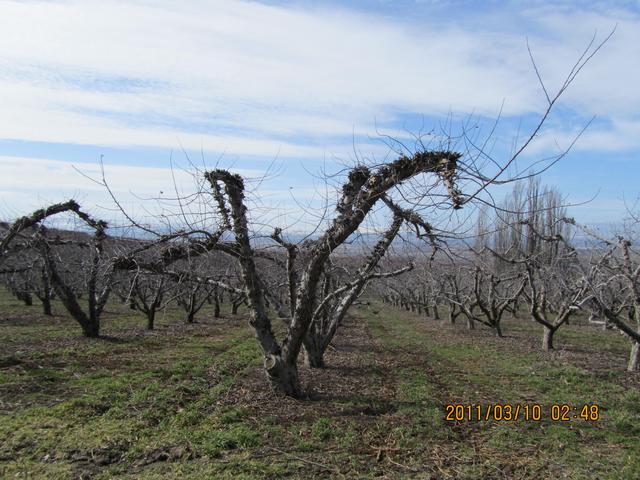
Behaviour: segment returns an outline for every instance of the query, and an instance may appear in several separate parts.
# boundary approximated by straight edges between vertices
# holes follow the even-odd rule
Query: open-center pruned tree
[[[36,211],[15,221],[0,240],[0,260],[5,260],[17,251],[32,249],[38,252],[42,259],[44,271],[49,285],[71,316],[80,324],[84,336],[97,338],[100,334],[100,317],[111,292],[114,272],[110,263],[104,261],[104,255],[107,223],[94,218],[81,209],[77,202],[71,200],[64,203],[56,204]],[[94,232],[89,242],[80,242],[76,240],[62,240],[49,234],[42,222],[52,216],[64,213],[73,215]],[[65,266],[70,258],[81,259],[81,266],[74,272],[66,271]],[[86,293],[87,303],[86,308],[80,303],[80,292]],[[61,252],[56,250],[56,246],[65,249]],[[89,252],[86,256],[83,252],[88,248]],[[82,247],[80,253],[77,247]],[[16,242],[17,238],[23,242]]]
[[[452,151],[422,151],[410,156],[403,156],[372,171],[363,166],[352,169],[343,187],[336,209],[336,215],[322,235],[305,246],[306,256],[299,275],[291,289],[294,298],[284,338],[279,341],[274,333],[269,312],[265,304],[266,285],[256,265],[256,259],[250,238],[243,180],[241,176],[219,169],[207,172],[205,176],[211,186],[218,203],[223,223],[230,226],[235,238],[237,258],[241,268],[250,314],[250,321],[263,352],[265,372],[273,386],[286,394],[297,397],[302,395],[298,373],[297,361],[317,307],[317,294],[325,263],[333,251],[342,245],[360,226],[378,202],[382,203],[384,197],[393,189],[420,175],[432,189],[435,182],[445,186],[452,208],[460,208],[462,197],[455,184],[460,154]]]

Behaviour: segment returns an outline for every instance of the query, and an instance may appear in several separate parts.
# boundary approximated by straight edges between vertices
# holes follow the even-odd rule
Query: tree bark
[[[156,312],[155,308],[152,308],[148,311],[147,316],[147,328],[148,330],[152,330],[154,329],[155,317]]]
[[[238,313],[238,309],[240,305],[240,303],[232,303],[232,314],[235,315]]]
[[[304,359],[306,367],[315,368],[325,368],[324,358],[323,358],[325,350],[322,344],[322,339],[313,336],[308,333],[303,344],[304,350]]]
[[[54,262],[49,252],[46,242],[41,242],[41,246],[44,260],[48,275],[52,283],[52,287],[69,313],[81,326],[84,336],[93,338],[99,337],[100,329],[100,324],[99,317],[94,310],[93,315],[87,315],[79,305],[75,292],[63,281],[58,272]],[[90,297],[90,303],[95,304],[95,299],[92,303]]]
[[[270,355],[265,358],[265,369],[271,385],[276,391],[295,398],[301,398],[303,395],[299,380],[297,365],[292,363],[286,362],[281,355]]]
[[[264,363],[265,371],[270,383],[276,390],[293,397],[300,398],[301,390],[297,369],[297,355],[292,355],[281,348],[272,330],[272,326],[265,307],[263,290],[254,260],[254,253],[249,240],[249,233],[247,221],[247,210],[244,204],[244,183],[241,177],[222,170],[215,170],[205,175],[220,203],[220,213],[230,226],[229,214],[233,219],[233,228],[239,253],[238,258],[242,273],[242,278],[245,288],[247,301],[250,313],[250,325],[254,328],[256,336],[264,354]],[[225,190],[229,200],[231,211],[227,210],[220,192],[219,181],[225,183]]]
[[[42,299],[43,313],[43,314],[48,316],[52,316],[52,314],[51,299],[49,294],[45,293],[45,294]]]
[[[543,325],[543,332],[542,349],[546,351],[554,350],[553,341],[553,337],[557,329],[553,329]]]
[[[221,313],[219,297],[216,295],[215,294],[214,301],[214,318],[220,318]]]
[[[41,272],[41,277],[43,288],[43,292],[41,300],[43,308],[43,314],[48,316],[52,316],[51,297],[52,299],[52,289],[46,267],[43,265]]]
[[[496,335],[500,338],[504,337],[503,336],[503,335],[500,323],[499,322],[494,324],[495,332],[496,330]]]
[[[100,335],[100,326],[99,321],[89,321],[89,319],[86,323],[82,323],[81,326],[85,337],[94,338],[98,338]]]
[[[454,325],[456,321],[457,315],[455,312],[455,307],[452,307],[450,304],[448,311],[448,316],[449,324]]]
[[[631,348],[631,351],[628,365],[627,370],[631,372],[640,370],[640,342],[634,341]]]

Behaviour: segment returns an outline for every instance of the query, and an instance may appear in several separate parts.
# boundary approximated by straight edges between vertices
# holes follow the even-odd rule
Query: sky
[[[271,212],[268,220],[303,232],[313,224],[326,196],[335,195],[323,179],[359,162],[378,162],[395,157],[384,140],[391,137],[410,147],[419,133],[440,146],[443,138],[471,125],[482,139],[493,132],[487,147],[498,162],[508,159],[511,151],[532,131],[546,107],[546,99],[529,56],[527,42],[548,92],[555,92],[595,34],[597,44],[615,28],[615,33],[564,93],[542,129],[516,164],[521,171],[566,149],[585,126],[589,125],[568,154],[543,175],[543,181],[560,189],[574,205],[569,211],[581,222],[596,224],[619,221],[639,194],[640,88],[640,1],[605,2],[416,0],[384,1],[278,1],[24,0],[0,2],[0,217],[10,219],[44,205],[73,197],[101,218],[119,217],[108,192],[94,181],[104,175],[114,194],[133,217],[146,220],[171,209],[161,199],[187,195],[202,187],[194,168],[227,167],[251,179],[251,203]]]

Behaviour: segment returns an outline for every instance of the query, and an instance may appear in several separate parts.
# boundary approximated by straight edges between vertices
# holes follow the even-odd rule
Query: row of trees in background
[[[541,325],[542,350],[554,349],[554,334],[578,314],[588,322],[606,329],[616,329],[629,338],[631,345],[628,370],[634,371],[639,369],[640,313],[640,258],[636,249],[633,227],[639,223],[632,213],[624,231],[609,238],[578,224],[568,217],[559,192],[552,188],[542,188],[539,179],[531,178],[528,183],[522,182],[515,185],[512,193],[489,214],[487,209],[480,210],[473,242],[451,252],[449,259],[427,263],[399,282],[385,281],[376,286],[377,294],[389,304],[439,319],[443,307],[447,310],[449,323],[453,324],[462,316],[470,330],[481,324],[495,331],[497,336],[503,336],[502,320],[506,314],[529,319]]]
[[[52,316],[52,300],[59,299],[67,311],[80,325],[85,336],[97,338],[100,334],[100,320],[103,309],[112,295],[147,317],[147,329],[153,329],[156,314],[172,303],[185,310],[185,321],[190,324],[205,304],[215,305],[213,316],[220,317],[220,306],[225,300],[225,290],[198,278],[196,273],[206,268],[221,272],[217,277],[229,279],[227,289],[233,289],[235,296],[226,292],[234,314],[245,300],[244,291],[229,285],[238,285],[238,273],[221,254],[202,259],[197,265],[184,259],[175,261],[173,265],[183,270],[184,274],[173,272],[121,271],[114,267],[114,262],[122,251],[149,250],[146,242],[127,238],[107,237],[104,232],[105,224],[92,235],[84,232],[64,230],[50,230],[41,225],[34,228],[33,219],[47,215],[47,209],[14,222],[14,227],[23,224],[11,248],[5,249],[0,278],[9,292],[30,307],[37,298],[41,302],[43,315]],[[82,212],[74,201],[63,204],[65,211]],[[57,204],[48,210],[60,214]],[[4,224],[7,236],[11,235],[11,228]],[[162,255],[161,248],[156,248],[156,254]]]

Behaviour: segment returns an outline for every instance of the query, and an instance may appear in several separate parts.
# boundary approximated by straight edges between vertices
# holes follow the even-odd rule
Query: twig
[[[318,466],[326,470],[334,472],[342,476],[342,474],[337,470],[329,466],[312,461],[304,458],[279,449],[275,447],[267,447],[281,454],[286,455],[297,460],[313,465]]]

